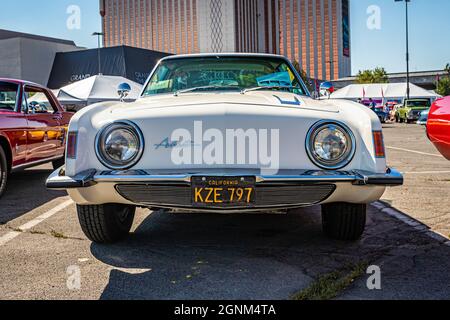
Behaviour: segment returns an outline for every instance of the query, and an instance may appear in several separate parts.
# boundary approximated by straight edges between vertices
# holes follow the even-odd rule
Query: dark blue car
[[[383,108],[375,108],[374,112],[376,113],[382,124],[387,122],[389,118],[389,114],[386,112],[385,112]]]

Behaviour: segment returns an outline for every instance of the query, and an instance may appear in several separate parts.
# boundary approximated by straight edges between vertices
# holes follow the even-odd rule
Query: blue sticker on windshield
[[[291,80],[290,76],[288,72],[277,72],[279,73],[275,73],[263,76],[256,79],[258,83],[258,86],[262,87],[267,86],[288,86],[288,87],[292,86]]]

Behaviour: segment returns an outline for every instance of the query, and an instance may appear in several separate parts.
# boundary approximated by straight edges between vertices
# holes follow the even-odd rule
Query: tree
[[[388,83],[389,81],[389,79],[386,70],[383,68],[377,67],[373,72],[374,79],[374,83]]]
[[[450,63],[447,63],[444,69],[450,76]]]
[[[445,67],[444,69],[447,73],[448,74],[443,76],[437,81],[436,86],[436,92],[440,95],[445,96],[449,96],[450,94],[450,63],[448,63]]]
[[[300,66],[299,62],[295,60],[293,63],[294,68],[295,68],[301,77],[303,81],[307,87],[310,92],[314,91],[314,88],[312,87],[311,82],[306,73]]]
[[[443,96],[450,96],[450,78],[449,76],[445,76],[438,81],[436,85],[437,86],[436,93]]]
[[[367,70],[359,71],[357,76],[356,79],[356,83],[361,84],[382,83],[388,83],[389,81],[386,70],[384,68],[378,67],[373,70]]]
[[[359,71],[356,78],[356,83],[361,84],[373,83],[373,74],[371,70],[362,70],[364,71]]]

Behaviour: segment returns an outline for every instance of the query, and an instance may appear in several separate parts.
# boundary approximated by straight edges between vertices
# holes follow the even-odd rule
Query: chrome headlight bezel
[[[124,170],[129,169],[135,165],[139,162],[143,154],[145,146],[144,138],[142,133],[139,127],[135,124],[133,122],[124,120],[111,123],[102,128],[97,135],[95,141],[95,149],[96,155],[99,161],[106,167],[110,169],[117,170]],[[133,135],[134,135],[139,144],[135,155],[125,162],[121,162],[111,158],[107,155],[104,148],[106,139],[110,134],[117,130],[126,130]]]
[[[329,170],[338,170],[343,168],[347,166],[353,159],[355,155],[356,151],[356,140],[354,135],[352,131],[348,126],[343,123],[339,121],[331,120],[323,120],[314,124],[310,129],[307,135],[306,140],[306,149],[308,156],[313,163],[317,166],[322,169]],[[349,146],[347,146],[346,150],[342,156],[336,161],[326,161],[319,158],[315,151],[314,144],[315,139],[317,136],[317,134],[330,125],[336,126],[346,137],[346,139],[352,144]]]

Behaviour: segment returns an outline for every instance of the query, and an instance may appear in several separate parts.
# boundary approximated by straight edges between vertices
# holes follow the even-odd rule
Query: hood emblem
[[[156,150],[163,148],[161,149],[167,149],[182,148],[190,146],[194,146],[194,142],[192,141],[187,141],[183,142],[177,141],[173,141],[168,137],[164,139],[164,140],[157,144],[154,144],[155,151]]]
[[[279,97],[275,95],[273,96],[278,99],[280,103],[280,104],[291,105],[300,106],[301,104],[300,100],[296,97],[294,97],[294,101],[284,100]]]

